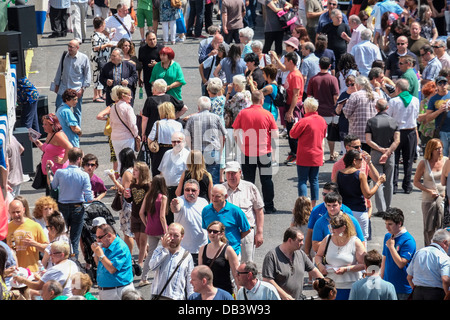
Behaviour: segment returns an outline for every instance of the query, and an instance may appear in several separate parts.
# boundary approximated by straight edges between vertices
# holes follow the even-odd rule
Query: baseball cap
[[[240,166],[239,162],[235,161],[231,161],[226,164],[225,172],[237,172],[241,170],[241,166]]]
[[[102,217],[98,217],[93,220],[92,225],[93,227],[97,227],[99,226],[107,223],[105,219]]]
[[[448,82],[448,79],[447,78],[442,76],[438,76],[435,81],[437,83],[444,81],[444,82]]]

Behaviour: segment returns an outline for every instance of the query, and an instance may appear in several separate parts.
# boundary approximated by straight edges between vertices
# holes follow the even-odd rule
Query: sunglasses
[[[402,43],[404,42],[400,43],[397,43],[397,45],[406,45],[408,43]]]
[[[188,192],[195,192],[198,190],[194,188],[185,188],[184,190]]]
[[[100,240],[104,238],[104,237],[108,234],[106,233],[100,236],[96,236],[96,238]]]
[[[207,229],[208,233],[213,234],[218,234],[222,232],[218,230],[216,230],[208,229],[208,231]]]

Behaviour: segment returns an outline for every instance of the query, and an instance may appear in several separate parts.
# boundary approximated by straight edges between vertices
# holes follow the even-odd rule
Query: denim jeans
[[[36,102],[26,102],[21,104],[22,108],[21,117],[21,124],[22,126],[27,128],[31,128],[37,131],[38,132],[40,132],[39,125],[38,113],[37,112],[38,101],[34,101]]]
[[[220,182],[220,161],[221,151],[212,150],[210,151],[205,151],[203,152],[206,166],[206,170],[211,174],[213,180],[213,184],[219,184]]]
[[[303,166],[297,165],[298,185],[298,196],[303,196],[307,197],[307,181],[309,180],[311,193],[310,200],[318,200],[319,194],[319,178],[318,180],[319,172],[319,167],[307,166]]]
[[[58,207],[63,216],[66,223],[66,226],[69,231],[71,244],[73,251],[77,259],[79,254],[79,245],[82,229],[84,222],[84,208],[83,204],[64,204],[58,202]]]
[[[450,132],[446,132],[440,131],[440,139],[442,143],[443,147],[443,156],[449,157],[448,156],[449,152],[450,138]]]

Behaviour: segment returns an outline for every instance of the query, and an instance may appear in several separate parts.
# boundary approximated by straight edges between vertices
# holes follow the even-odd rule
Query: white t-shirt
[[[115,44],[123,38],[130,39],[131,39],[131,28],[134,21],[131,17],[132,16],[128,15],[123,18],[122,18],[117,15],[110,15],[105,21],[105,27],[108,31],[109,30],[114,28],[115,30],[110,40],[111,43]],[[127,31],[122,25],[116,18],[116,17],[122,21],[122,22],[126,27],[130,33],[129,35]]]
[[[71,277],[73,275],[79,271],[78,266],[74,262],[70,260],[65,261],[60,263],[48,269],[44,274],[41,279],[45,283],[50,280],[56,280],[64,287],[62,295],[70,297],[72,296],[72,290],[71,286],[72,282]]]

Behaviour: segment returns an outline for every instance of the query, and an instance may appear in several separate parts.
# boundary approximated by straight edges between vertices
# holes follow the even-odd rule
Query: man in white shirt
[[[350,27],[352,31],[352,35],[350,38],[345,32],[341,35],[344,36],[346,41],[348,41],[347,48],[347,53],[351,53],[352,48],[361,41],[361,32],[367,28],[362,24],[362,23],[360,19],[357,15],[351,15],[349,18],[349,27]]]
[[[445,68],[450,68],[450,56],[447,52],[447,48],[446,41],[438,40],[436,40],[434,44],[432,46],[434,50],[434,53],[437,57],[441,63],[442,67],[442,69]]]
[[[393,183],[394,187],[394,194],[397,193],[397,185],[399,174],[399,168],[400,152],[403,156],[404,176],[402,186],[404,192],[408,194],[412,192],[413,187],[411,181],[412,167],[417,144],[417,124],[416,120],[419,113],[419,100],[408,92],[409,82],[405,79],[399,79],[396,84],[395,98],[390,99],[387,114],[396,120],[398,125],[398,129],[400,132],[400,143],[395,151],[395,156],[394,179]]]
[[[199,248],[208,243],[208,237],[205,229],[202,229],[202,211],[204,207],[208,205],[208,203],[206,199],[199,196],[200,187],[198,181],[193,179],[190,179],[185,182],[183,187],[184,191],[183,195],[172,200],[169,207],[174,214],[174,221],[183,225],[185,231],[185,235],[182,241],[181,245],[192,254],[194,265],[197,265]]]
[[[164,176],[168,190],[168,203],[171,203],[172,199],[176,198],[175,192],[178,185],[181,177],[183,173],[187,168],[187,159],[189,155],[189,151],[185,147],[185,135],[181,132],[174,132],[171,138],[173,149],[166,151],[162,159],[158,168],[162,176]],[[170,210],[167,219],[167,223],[169,224],[174,221],[173,218],[173,214]]]
[[[117,6],[117,13],[110,16],[105,20],[105,30],[110,33],[114,34],[110,38],[110,42],[116,44],[123,38],[131,40],[135,29],[134,21],[128,13],[129,8],[127,4],[121,2]]]

